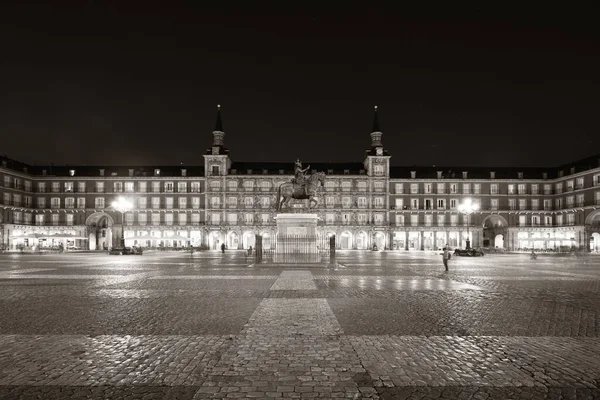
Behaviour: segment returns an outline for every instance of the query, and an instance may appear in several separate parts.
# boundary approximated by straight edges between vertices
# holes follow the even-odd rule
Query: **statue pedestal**
[[[276,249],[274,255],[273,261],[277,263],[288,264],[315,263],[319,263],[321,259],[317,245],[317,229],[318,216],[315,214],[303,213],[292,213],[288,214],[279,214],[275,217],[277,224],[277,230]]]

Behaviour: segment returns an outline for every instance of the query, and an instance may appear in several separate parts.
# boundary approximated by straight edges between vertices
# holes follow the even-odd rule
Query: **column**
[[[409,232],[405,230],[404,233],[405,238],[404,242],[405,246],[405,250],[408,251],[409,249]]]
[[[419,247],[420,245],[420,250],[424,250],[424,231],[421,230],[419,234],[420,234],[420,240]]]
[[[393,248],[393,234],[390,230],[390,232],[388,232],[388,244],[387,246],[389,250],[392,250]]]
[[[449,233],[446,229],[445,232],[445,246],[443,247],[448,247],[449,241]]]

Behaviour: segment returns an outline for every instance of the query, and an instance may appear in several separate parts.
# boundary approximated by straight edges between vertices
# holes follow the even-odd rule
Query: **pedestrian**
[[[444,250],[443,255],[443,262],[445,269],[445,271],[449,271],[448,266],[448,261],[450,258],[450,252],[449,252],[447,247],[444,247],[443,250]]]
[[[222,243],[221,247],[222,253],[225,253],[225,247],[226,249],[225,243]]]
[[[252,250],[253,250],[252,246],[249,246],[248,251],[248,256],[251,256],[252,254]]]

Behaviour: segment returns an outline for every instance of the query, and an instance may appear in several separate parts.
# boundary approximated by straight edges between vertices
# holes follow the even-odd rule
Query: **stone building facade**
[[[327,173],[326,186],[320,189],[318,206],[310,211],[320,215],[319,235],[336,235],[339,249],[360,249],[419,250],[436,250],[445,246],[464,247],[469,237],[473,247],[495,247],[507,249],[576,249],[600,250],[600,156],[590,157],[564,166],[540,168],[400,167],[390,165],[391,155],[384,146],[376,110],[368,149],[362,162],[350,163],[303,162],[313,170]],[[124,231],[126,245],[141,245],[147,247],[167,247],[204,246],[217,250],[223,242],[231,249],[253,247],[255,234],[263,235],[267,247],[276,233],[277,187],[293,177],[293,163],[251,162],[234,162],[225,146],[225,135],[219,109],[212,145],[204,155],[204,164],[200,166],[114,167],[31,166],[4,157],[0,166],[0,242],[3,248],[12,249],[62,246],[66,248],[103,249],[117,245]],[[117,197],[125,197],[134,205],[133,210],[122,215],[110,205]],[[470,216],[459,213],[459,205],[468,198],[480,208]],[[308,211],[307,202],[295,201],[292,205],[296,211]]]

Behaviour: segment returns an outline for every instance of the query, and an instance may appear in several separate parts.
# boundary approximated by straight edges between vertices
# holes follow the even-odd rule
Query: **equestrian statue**
[[[296,199],[300,200],[309,199],[309,208],[317,207],[318,201],[316,197],[319,182],[323,187],[325,179],[325,173],[321,172],[318,172],[307,177],[305,172],[310,169],[310,165],[306,168],[302,169],[302,164],[298,158],[295,163],[294,173],[295,177],[289,182],[281,184],[278,188],[278,196],[277,211],[281,210],[283,206],[288,204],[291,199]]]

